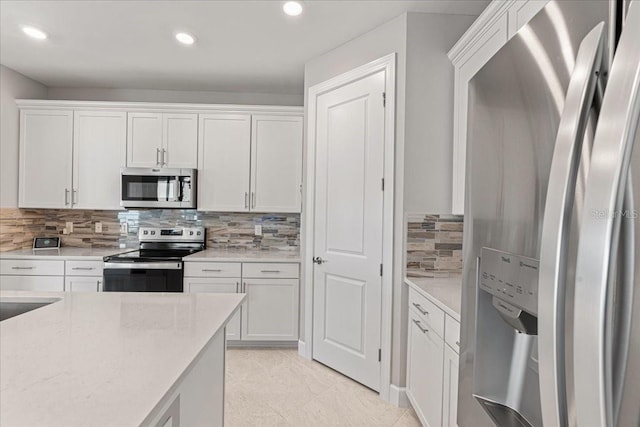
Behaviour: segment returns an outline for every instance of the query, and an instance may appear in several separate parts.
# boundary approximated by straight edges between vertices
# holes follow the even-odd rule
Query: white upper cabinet
[[[19,172],[19,208],[71,208],[72,172],[73,111],[55,110],[20,110],[20,149]]]
[[[180,168],[197,168],[197,135],[198,121],[197,114],[176,113],[134,112],[128,112],[127,146],[127,167],[155,168],[159,167]]]
[[[494,0],[489,5],[451,50],[448,55],[454,66],[454,108],[452,202],[452,214],[464,215],[465,180],[467,137],[467,121],[469,82],[475,75],[521,27],[528,23],[548,2],[547,0]]]
[[[251,210],[259,212],[300,212],[301,208],[302,143],[302,117],[258,115],[252,115],[251,162]]]
[[[116,210],[120,209],[120,168],[125,166],[126,160],[126,140],[127,120],[125,112],[98,111],[76,111],[74,113],[73,188],[73,207],[85,209],[93,209]]]
[[[251,134],[251,116],[247,114],[219,114],[201,114],[199,120],[198,209],[209,211],[222,211],[245,212],[249,209]]]
[[[173,113],[163,113],[163,159],[165,167],[176,168],[197,168],[197,149],[198,133],[198,114]]]

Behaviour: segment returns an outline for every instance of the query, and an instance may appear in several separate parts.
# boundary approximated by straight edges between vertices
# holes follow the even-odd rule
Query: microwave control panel
[[[479,278],[479,288],[498,298],[537,317],[538,298],[539,260],[489,248],[483,247],[481,251]]]

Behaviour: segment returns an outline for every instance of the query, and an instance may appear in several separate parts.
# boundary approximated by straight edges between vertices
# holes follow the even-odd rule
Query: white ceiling
[[[89,87],[155,89],[233,91],[299,94],[303,92],[303,71],[305,62],[407,11],[479,15],[489,0],[355,1],[335,1],[305,0],[303,15],[294,18],[282,14],[282,1],[123,1],[70,0],[16,1],[1,0],[0,5],[0,63],[51,87]],[[50,37],[44,41],[32,40],[21,32],[22,25],[32,25],[44,30]],[[179,45],[174,38],[175,31],[187,31],[196,36],[196,44],[191,47]]]

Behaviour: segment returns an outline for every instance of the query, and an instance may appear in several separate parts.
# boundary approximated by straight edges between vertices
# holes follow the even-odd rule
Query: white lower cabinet
[[[100,292],[102,289],[102,277],[88,276],[66,276],[65,279],[64,289],[68,292]]]
[[[62,292],[64,289],[64,276],[38,276],[16,275],[6,276],[0,276],[0,290],[37,291],[58,291]]]
[[[247,294],[247,298],[242,308],[242,339],[252,341],[289,341],[298,339],[298,295],[299,279],[243,279],[243,291]]]
[[[189,293],[238,293],[240,286],[240,277],[236,278],[185,278],[184,283],[185,290]],[[241,308],[232,318],[226,326],[226,336],[228,340],[240,340],[241,320]]]
[[[411,289],[409,295],[409,312],[406,391],[409,400],[422,424],[431,427],[457,427],[457,405],[459,356],[457,352],[459,345],[459,322],[447,314],[428,299]]]

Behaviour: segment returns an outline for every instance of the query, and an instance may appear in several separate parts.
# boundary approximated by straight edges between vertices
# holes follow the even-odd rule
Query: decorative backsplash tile
[[[451,215],[408,215],[407,220],[407,257],[406,273],[407,277],[445,277],[461,275],[462,267],[462,253],[463,217]]]
[[[0,252],[31,247],[33,236],[62,236],[63,246],[82,247],[118,247],[123,244],[127,247],[137,247],[137,233],[140,226],[172,227],[177,226],[202,226],[206,227],[207,247],[236,249],[259,248],[265,250],[297,250],[300,243],[300,214],[223,213],[201,212],[193,210],[137,210],[115,211],[64,210],[21,209],[2,208],[0,212]],[[73,232],[69,234],[62,234],[67,222],[73,222]],[[262,225],[262,236],[254,236],[254,225]],[[95,233],[95,222],[102,222],[102,233]],[[127,223],[127,234],[121,234],[120,230],[123,223]]]

